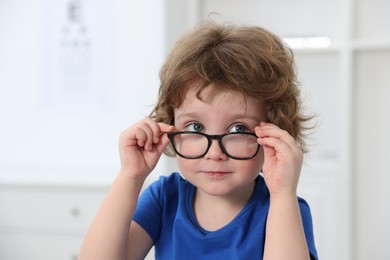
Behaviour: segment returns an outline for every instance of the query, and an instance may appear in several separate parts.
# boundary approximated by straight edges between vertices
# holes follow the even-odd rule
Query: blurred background
[[[306,112],[318,114],[316,131],[309,140],[311,151],[306,157],[298,193],[309,202],[313,215],[315,236],[320,258],[327,260],[385,260],[390,258],[386,237],[390,232],[389,218],[390,174],[388,167],[390,140],[389,134],[390,90],[390,15],[390,0],[330,0],[326,1],[290,0],[162,0],[158,1],[88,0],[1,0],[0,5],[0,260],[47,260],[76,259],[85,231],[119,168],[117,143],[120,132],[149,113],[155,102],[159,84],[158,75],[159,69],[167,53],[181,33],[214,12],[213,19],[243,24],[257,24],[274,32],[293,48]],[[176,169],[174,161],[163,157],[147,182]],[[148,258],[153,259],[153,251]]]

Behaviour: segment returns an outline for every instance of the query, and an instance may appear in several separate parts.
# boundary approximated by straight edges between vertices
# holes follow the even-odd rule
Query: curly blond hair
[[[197,93],[199,99],[201,91],[212,84],[228,89],[237,91],[247,96],[254,97],[263,103],[267,122],[272,123],[287,131],[297,142],[301,149],[305,151],[304,132],[306,128],[303,124],[312,117],[302,115],[300,105],[300,91],[297,84],[293,54],[291,50],[277,36],[265,29],[255,26],[241,26],[229,24],[221,24],[211,21],[207,21],[199,24],[183,35],[177,42],[168,56],[160,71],[160,79],[161,83],[158,95],[158,101],[151,114],[152,118],[158,122],[163,122],[169,124],[174,124],[174,109],[181,105],[187,93],[190,83],[199,82]]]

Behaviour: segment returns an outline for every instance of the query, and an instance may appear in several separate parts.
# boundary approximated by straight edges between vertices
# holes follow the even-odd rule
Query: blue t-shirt
[[[173,173],[169,176],[163,176],[149,186],[140,196],[133,219],[146,230],[153,240],[155,245],[155,259],[187,259],[222,259],[226,260],[233,259],[262,259],[264,247],[266,222],[269,208],[269,193],[263,178],[259,176],[256,180],[255,189],[247,204],[239,214],[227,225],[218,230],[212,232],[204,230],[197,222],[193,209],[193,200],[196,188],[177,173]],[[318,259],[314,241],[311,213],[308,205],[303,199],[298,198],[305,233],[309,251],[313,259]]]

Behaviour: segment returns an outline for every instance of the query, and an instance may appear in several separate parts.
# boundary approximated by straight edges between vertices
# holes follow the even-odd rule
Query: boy
[[[121,134],[119,144],[121,169],[106,198],[91,225],[81,250],[80,259],[143,259],[154,245],[157,259],[317,259],[309,207],[304,200],[297,198],[296,192],[303,159],[304,142],[303,123],[310,119],[301,114],[292,53],[275,35],[259,27],[224,25],[207,22],[194,28],[179,40],[168,57],[160,72],[161,82],[158,101],[150,117],[140,120]],[[148,187],[139,198],[140,192],[146,178],[154,168],[163,152],[176,156],[180,172],[163,177]]]

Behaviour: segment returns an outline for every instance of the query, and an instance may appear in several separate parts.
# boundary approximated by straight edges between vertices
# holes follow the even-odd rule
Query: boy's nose
[[[228,157],[222,150],[219,144],[218,140],[212,140],[211,145],[209,149],[204,158],[214,160],[226,160]]]

